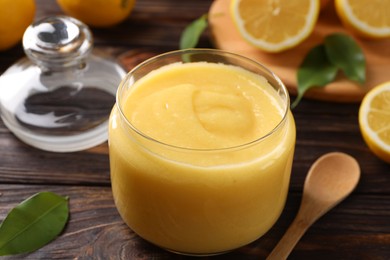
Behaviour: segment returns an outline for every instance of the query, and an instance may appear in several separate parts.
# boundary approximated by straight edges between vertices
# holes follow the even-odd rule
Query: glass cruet
[[[26,30],[23,37],[23,46],[26,56],[7,69],[0,78],[0,107],[1,117],[5,125],[20,139],[26,143],[39,149],[56,152],[71,152],[87,149],[97,145],[107,140],[108,135],[107,131],[109,114],[114,104],[117,87],[126,73],[118,63],[93,51],[93,40],[92,33],[86,25],[76,19],[65,16],[51,16],[38,21],[29,26]]]

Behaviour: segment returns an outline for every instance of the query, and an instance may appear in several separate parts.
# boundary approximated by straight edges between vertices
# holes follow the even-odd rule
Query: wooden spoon
[[[360,177],[360,168],[358,162],[352,157],[346,154],[338,152],[332,152],[324,155],[317,160],[311,167],[305,180],[301,205],[297,215],[285,234],[266,260],[278,259],[276,260],[286,259],[299,240],[310,226],[319,218],[349,195],[355,189]]]

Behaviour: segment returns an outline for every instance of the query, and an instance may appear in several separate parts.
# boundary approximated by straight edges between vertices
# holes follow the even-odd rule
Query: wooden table
[[[293,112],[297,126],[297,143],[289,195],[285,209],[275,226],[262,238],[249,245],[228,254],[209,258],[222,259],[264,259],[277,243],[293,219],[299,207],[304,179],[309,168],[315,159],[327,152],[342,151],[354,156],[360,163],[362,174],[359,185],[352,195],[313,225],[297,245],[289,259],[390,259],[390,165],[379,160],[372,154],[363,141],[358,126],[357,119],[359,104],[345,104],[308,100],[304,100]],[[0,220],[4,219],[9,210],[24,199],[39,191],[49,190],[70,198],[70,220],[62,234],[55,240],[37,251],[30,254],[8,257],[4,259],[187,259],[187,257],[172,254],[153,246],[139,238],[124,224],[115,208],[111,192],[107,143],[86,151],[64,154],[41,151],[28,146],[16,139],[0,120]],[[96,47],[127,62],[125,66],[130,66],[153,54],[177,49],[181,31],[188,23],[208,11],[211,0],[184,1],[172,0],[139,0],[130,18],[118,26],[107,29],[93,29]],[[0,73],[24,55],[21,45],[0,54]],[[54,1],[39,0],[37,4],[37,19],[48,15],[62,13]],[[212,47],[206,32],[200,42],[200,47]]]

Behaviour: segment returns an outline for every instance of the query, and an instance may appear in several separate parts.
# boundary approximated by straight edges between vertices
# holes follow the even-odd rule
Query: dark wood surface
[[[299,207],[304,179],[311,164],[320,156],[327,152],[342,151],[354,156],[360,163],[362,174],[360,182],[353,194],[313,225],[296,246],[289,259],[390,259],[390,165],[379,160],[371,153],[363,141],[359,129],[357,120],[359,104],[332,103],[305,99],[293,112],[297,127],[297,142],[290,188],[286,207],[276,225],[262,238],[249,245],[227,254],[206,259],[264,259],[277,243],[293,219]],[[28,146],[16,139],[0,119],[0,221],[4,219],[9,210],[23,200],[39,191],[51,191],[70,197],[70,219],[63,233],[54,241],[33,253],[3,258],[6,259],[190,259],[190,257],[174,255],[149,244],[138,237],[123,223],[114,205],[110,184],[107,143],[82,152],[61,154],[41,151]],[[116,57],[123,62],[128,68],[154,54],[177,49],[181,31],[188,23],[208,11],[211,0],[184,1],[172,0],[138,0],[134,12],[123,24],[107,29],[93,29],[96,48]],[[25,54],[20,45],[0,54],[0,73]],[[55,1],[39,0],[37,4],[37,18],[62,13]],[[200,42],[199,47],[212,47],[206,31]]]

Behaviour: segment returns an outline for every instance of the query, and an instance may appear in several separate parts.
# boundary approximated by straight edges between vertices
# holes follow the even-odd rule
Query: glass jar
[[[1,117],[5,125],[19,138],[26,143],[40,149],[56,152],[70,152],[82,150],[95,146],[107,140],[108,118],[112,107],[115,102],[115,96],[118,85],[126,73],[120,65],[104,56],[92,52],[93,44],[92,33],[85,24],[73,18],[65,16],[51,16],[36,22],[28,27],[23,38],[23,46],[27,57],[20,60],[4,72],[0,79],[0,105]]]
[[[170,251],[192,255],[209,255],[223,253],[245,245],[259,238],[273,226],[283,210],[288,190],[296,136],[294,119],[289,108],[289,96],[286,88],[277,76],[259,63],[238,55],[218,50],[194,49],[168,53],[149,59],[132,70],[121,83],[117,93],[117,102],[112,111],[109,126],[109,150],[112,188],[116,206],[123,219],[132,230],[146,240]]]

